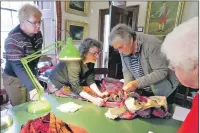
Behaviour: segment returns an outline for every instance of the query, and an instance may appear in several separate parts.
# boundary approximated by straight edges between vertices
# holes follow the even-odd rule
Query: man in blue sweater
[[[38,96],[37,90],[35,88],[33,84],[25,70],[22,63],[20,62],[21,58],[25,57],[41,49],[43,41],[42,36],[40,29],[41,17],[42,15],[38,8],[34,6],[27,4],[20,8],[18,16],[19,16],[19,20],[20,24],[11,31],[10,32],[7,37],[5,41],[5,52],[6,64],[3,75],[3,82],[6,92],[8,95],[12,106],[14,106],[27,102],[31,98],[32,100],[36,100]],[[36,74],[36,68],[38,60],[33,60],[29,65],[33,73]]]

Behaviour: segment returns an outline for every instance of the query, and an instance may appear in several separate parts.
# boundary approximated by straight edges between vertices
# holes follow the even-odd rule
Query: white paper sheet
[[[74,103],[72,102],[67,102],[69,103],[62,104],[58,107],[56,108],[63,112],[74,112],[80,109],[82,106]]]
[[[180,121],[184,121],[186,117],[190,111],[190,109],[185,108],[178,106],[176,106],[175,109],[174,113],[172,118]]]

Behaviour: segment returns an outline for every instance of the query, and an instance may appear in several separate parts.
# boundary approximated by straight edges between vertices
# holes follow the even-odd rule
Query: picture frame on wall
[[[66,12],[78,15],[84,16],[88,16],[88,14],[89,2],[87,1],[66,1],[65,4],[66,8]]]
[[[72,38],[72,40],[77,42],[78,40],[78,42],[81,41],[88,36],[88,24],[83,22],[72,21],[70,20],[66,20],[66,30],[69,31],[70,35]],[[66,34],[67,36],[67,33]]]
[[[162,38],[172,31],[173,29],[181,23],[185,2],[181,1],[149,1],[147,5],[146,20],[144,33],[149,34],[155,35],[158,37]]]

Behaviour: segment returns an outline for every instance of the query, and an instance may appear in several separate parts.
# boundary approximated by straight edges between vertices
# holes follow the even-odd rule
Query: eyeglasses
[[[41,24],[42,20],[36,21],[37,22],[32,22],[28,20],[26,21],[28,22],[34,26],[37,24],[40,25]]]
[[[101,53],[102,52],[97,52],[93,53],[89,51],[88,50],[89,53],[96,57],[100,55]]]

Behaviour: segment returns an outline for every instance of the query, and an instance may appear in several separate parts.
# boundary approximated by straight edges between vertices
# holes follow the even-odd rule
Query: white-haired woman
[[[181,83],[185,86],[192,88],[199,88],[199,83],[198,76],[199,72],[198,51],[199,42],[198,41],[198,17],[196,17],[180,25],[174,29],[171,33],[167,35],[161,49],[162,51],[170,61],[170,67],[174,70],[176,75]],[[199,104],[199,94],[197,93],[193,100],[193,103],[192,108],[190,112],[184,121],[181,127],[178,132],[179,133],[198,133],[199,123],[198,125],[199,112],[198,114]]]
[[[166,96],[169,104],[173,103],[173,98],[175,94],[178,82],[174,73],[168,69],[168,63],[165,57],[161,55],[160,49],[162,41],[158,40],[155,36],[146,34],[138,33],[134,32],[130,27],[124,24],[117,24],[112,30],[109,37],[110,44],[121,53],[121,59],[123,68],[123,73],[125,84],[123,88],[126,91],[134,91],[138,88],[139,91],[142,91],[142,95],[151,96],[149,95]],[[151,91],[154,93],[147,93],[146,89]]]
[[[85,38],[81,43],[79,47],[79,49],[82,59],[81,61],[75,61],[59,62],[51,72],[49,76],[49,88],[53,88],[49,91],[57,93],[56,92],[60,93],[59,92],[59,90],[64,86],[70,86],[71,91],[76,94],[90,101],[96,105],[100,107],[103,103],[103,99],[101,97],[102,97],[109,94],[106,92],[100,92],[95,82],[94,75],[94,64],[99,57],[100,51],[101,53],[102,44],[101,42],[91,38]],[[99,97],[95,97],[94,97],[90,95],[82,89],[81,85],[86,85],[90,87]]]
[[[21,58],[29,55],[41,49],[42,47],[43,40],[42,35],[40,30],[41,18],[42,15],[39,9],[32,5],[27,4],[22,6],[19,10],[18,15],[20,24],[13,29],[13,30],[9,32],[8,36],[5,41],[5,53],[6,63],[3,75],[3,83],[7,94],[8,94],[10,101],[13,106],[29,101],[29,97],[34,99],[38,99],[36,94],[38,94],[33,84],[25,70],[21,62]],[[29,65],[33,73],[36,74],[36,72],[37,60],[30,62]]]

